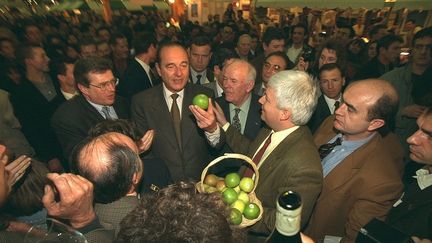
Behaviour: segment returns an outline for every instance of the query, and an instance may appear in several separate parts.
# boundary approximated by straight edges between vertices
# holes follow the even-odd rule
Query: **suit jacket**
[[[135,208],[138,204],[139,200],[137,196],[125,196],[114,202],[106,204],[96,203],[94,207],[95,212],[98,217],[101,224],[105,229],[115,230],[116,236],[120,229],[120,223],[125,216]]]
[[[408,186],[402,198],[402,202],[396,206],[392,207],[386,219],[387,223],[410,236],[416,236],[423,240],[425,238],[432,239],[432,185],[422,190],[420,190],[416,180],[410,185]]]
[[[47,161],[54,158],[60,158],[61,154],[61,150],[55,135],[51,127],[49,122],[56,108],[55,97],[52,101],[48,101],[43,95],[30,81],[25,79],[13,92],[11,95],[11,102],[13,105],[16,117],[18,118],[22,126],[22,131],[31,145],[35,149],[37,157],[42,161]]]
[[[199,179],[202,171],[211,159],[209,152],[209,146],[206,141],[204,133],[201,129],[197,127],[196,122],[188,106],[192,104],[192,100],[195,95],[203,93],[212,98],[212,91],[200,85],[188,83],[184,89],[184,96],[182,106],[181,130],[182,132],[182,148],[179,148],[176,138],[173,122],[164,97],[163,88],[162,84],[139,93],[132,98],[132,119],[143,133],[150,129],[155,129],[155,135],[151,149],[152,154],[164,160],[170,172],[172,179],[175,181],[191,179],[195,180]]]
[[[78,95],[64,103],[59,107],[52,117],[51,122],[53,128],[62,147],[65,158],[69,159],[69,157],[74,147],[83,139],[87,137],[89,129],[105,119],[82,95]],[[119,119],[129,119],[129,106],[125,99],[121,97],[116,97],[113,107]]]
[[[325,235],[330,235],[343,237],[342,242],[354,242],[360,228],[374,218],[384,219],[392,205],[399,197],[404,186],[401,181],[402,161],[403,154],[399,143],[394,135],[390,134],[383,138],[377,133],[370,141],[356,150],[344,159],[324,179],[323,188],[308,226],[305,233],[318,242],[322,242]],[[327,142],[336,135],[333,126],[334,115],[326,119],[314,135],[314,141],[318,147]]]
[[[263,218],[254,225],[250,227],[250,231],[267,235],[271,233],[275,226],[276,202],[280,194],[288,190],[296,191],[301,195],[303,204],[302,213],[302,227],[307,223],[322,186],[322,169],[318,153],[312,139],[312,136],[308,128],[301,126],[285,138],[267,157],[259,169],[259,181],[255,191],[258,198],[261,200],[264,210]],[[233,126],[229,126],[225,134],[227,143],[236,153],[240,153],[252,157],[271,131],[269,128],[262,128],[254,141],[252,142],[238,132]]]
[[[307,125],[310,129],[312,133],[314,133],[325,119],[329,116],[332,115],[330,110],[325,100],[324,95],[321,95],[318,100],[318,102],[316,108],[309,121]]]
[[[209,83],[214,82],[215,80],[214,74],[212,70],[208,68],[207,67],[206,74],[206,78]],[[189,80],[192,84],[194,80],[192,77],[192,73],[190,70],[189,75]],[[201,77],[200,82],[201,84],[205,84],[206,82],[206,80]]]
[[[134,58],[130,63],[124,75],[123,80],[119,83],[118,90],[118,94],[130,99],[137,93],[146,89],[148,89],[160,83],[155,77],[153,81],[152,79],[153,85],[150,81],[150,74],[146,72],[142,66]]]
[[[215,99],[216,98],[221,97],[218,95],[217,86],[217,82],[216,80],[213,82],[211,82],[203,84],[203,86],[212,90],[213,90],[214,94]]]
[[[245,126],[244,133],[243,133],[248,139],[253,140],[257,135],[260,129],[263,127],[264,123],[261,118],[261,105],[258,101],[260,97],[252,93],[251,94],[251,101],[246,122],[246,124],[242,124],[242,126]],[[219,104],[223,111],[225,116],[229,122],[230,120],[231,122],[231,116],[229,108],[229,102],[226,101],[224,97],[220,97],[215,100],[218,104]]]
[[[256,77],[254,86],[254,90],[258,96],[259,95],[261,95],[257,92],[259,91],[261,86],[262,86],[263,81],[262,80],[262,71],[264,63],[265,57],[263,53],[254,58],[251,62],[251,64],[255,67],[256,73]]]

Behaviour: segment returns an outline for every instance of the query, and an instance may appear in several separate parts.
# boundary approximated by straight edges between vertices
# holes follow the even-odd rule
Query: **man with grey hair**
[[[248,34],[243,34],[239,36],[235,50],[237,54],[242,60],[251,61],[254,57],[254,56],[251,52],[251,45],[252,39],[250,35]]]
[[[316,200],[321,190],[322,182],[322,169],[319,157],[310,132],[305,125],[312,114],[318,99],[317,86],[309,75],[304,72],[291,70],[277,73],[270,80],[264,96],[259,101],[262,106],[261,117],[268,126],[261,129],[256,138],[252,141],[240,134],[234,126],[227,122],[220,107],[210,104],[207,111],[203,110],[196,106],[189,106],[196,118],[198,126],[204,130],[211,146],[217,147],[226,142],[236,153],[248,155],[257,165],[259,169],[260,179],[255,191],[264,206],[263,218],[249,229],[250,242],[255,239],[268,236],[272,231],[275,225],[275,218],[276,210],[275,203],[279,195],[283,192],[289,190],[295,191],[301,194],[303,205],[301,222],[304,227],[307,223]],[[250,169],[246,167],[243,176],[254,176]]]

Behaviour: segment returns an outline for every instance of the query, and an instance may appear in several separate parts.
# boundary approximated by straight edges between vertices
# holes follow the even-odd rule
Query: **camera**
[[[311,49],[307,48],[309,49],[304,50],[302,55],[302,59],[303,58],[305,62],[310,62],[314,60],[313,53],[312,54],[312,49]]]

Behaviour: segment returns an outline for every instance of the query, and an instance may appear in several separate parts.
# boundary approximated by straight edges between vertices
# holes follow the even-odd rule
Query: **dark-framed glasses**
[[[113,86],[114,87],[118,85],[119,81],[119,79],[117,78],[115,78],[112,80],[101,83],[97,85],[93,84],[89,84],[89,86],[92,86],[100,89],[104,91],[106,91],[108,88]]]

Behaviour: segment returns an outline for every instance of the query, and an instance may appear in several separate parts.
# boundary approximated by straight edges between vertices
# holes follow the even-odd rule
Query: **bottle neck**
[[[293,210],[288,210],[282,207],[281,207],[278,202],[276,206],[277,207],[275,227],[280,234],[287,236],[291,236],[295,235],[300,232],[301,220],[301,211],[302,207],[301,206]]]

